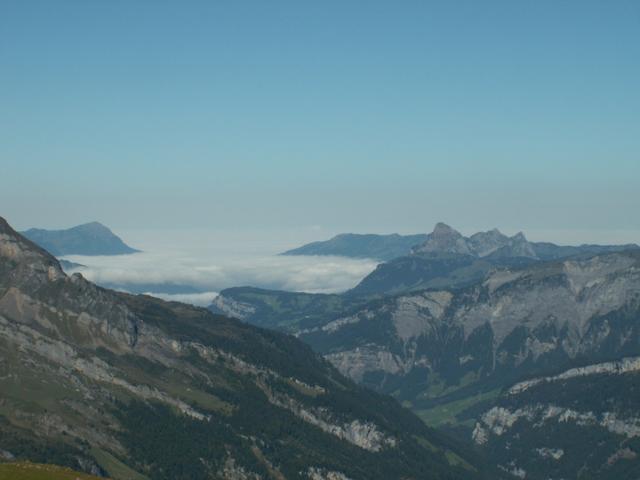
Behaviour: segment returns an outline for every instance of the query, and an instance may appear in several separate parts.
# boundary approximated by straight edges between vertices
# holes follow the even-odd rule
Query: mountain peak
[[[97,221],[93,221],[86,223],[82,224],[75,227],[73,228],[80,230],[87,230],[99,232],[107,232],[112,233],[112,232],[108,227],[101,223]]]
[[[435,226],[433,232],[429,234],[427,240],[420,246],[413,250],[414,253],[443,253],[468,255],[472,253],[465,238],[462,234],[448,225],[442,222],[438,222]]]
[[[10,225],[6,220],[6,219],[1,216],[0,217],[0,234],[8,235],[13,236],[17,235],[17,233]]]
[[[64,276],[64,274],[57,260],[46,251],[14,230],[4,218],[0,217],[0,260],[7,260],[17,266],[15,277],[15,281],[35,281],[40,284],[50,280],[55,280]]]
[[[510,238],[513,240],[520,242],[526,242],[527,240],[525,234],[521,231]]]
[[[433,230],[432,235],[461,235],[459,232],[447,224],[443,222],[438,222],[435,226]]]
[[[54,255],[59,256],[75,254],[80,255],[116,255],[134,253],[139,251],[128,246],[106,226],[98,222],[94,221],[63,230],[48,230],[32,228],[22,233],[31,240],[41,246]]]
[[[479,232],[467,237],[443,222],[439,222],[423,244],[413,249],[413,254],[428,253],[434,253],[468,255],[479,257],[485,257],[491,255],[497,255],[503,257],[518,257],[537,258],[532,246],[521,231],[512,237],[506,236],[496,228],[487,231]]]
[[[13,260],[18,260],[25,253],[32,253],[55,261],[55,259],[44,250],[14,230],[4,218],[0,216],[0,257],[7,258]]]
[[[468,239],[471,250],[478,256],[483,257],[491,254],[503,246],[508,241],[508,237],[500,232],[497,228],[484,232],[479,232],[474,234]]]

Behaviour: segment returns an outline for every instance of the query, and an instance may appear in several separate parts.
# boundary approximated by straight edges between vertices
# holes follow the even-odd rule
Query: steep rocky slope
[[[467,255],[478,257],[485,257],[493,255],[514,257],[537,258],[532,244],[528,242],[522,233],[509,237],[503,234],[497,229],[485,232],[479,232],[467,238],[451,227],[441,222],[439,222],[428,236],[424,243],[412,249],[412,253],[418,254],[423,253],[441,253]]]
[[[21,459],[65,465],[101,476],[107,473],[116,478],[188,479],[209,478],[242,479],[342,478],[359,479],[476,478],[482,475],[481,463],[470,451],[427,427],[391,399],[356,386],[298,340],[285,335],[252,327],[195,307],[109,291],[89,283],[79,275],[66,276],[54,257],[14,231],[0,218],[0,454],[7,459]]]

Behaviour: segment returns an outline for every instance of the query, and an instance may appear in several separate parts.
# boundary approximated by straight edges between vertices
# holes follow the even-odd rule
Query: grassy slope
[[[50,465],[27,463],[14,463],[0,464],[0,480],[99,480],[99,477],[77,472],[67,468]]]

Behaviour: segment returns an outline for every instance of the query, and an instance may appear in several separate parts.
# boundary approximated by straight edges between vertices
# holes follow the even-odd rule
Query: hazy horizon
[[[141,229],[115,230],[126,243],[143,251],[132,255],[99,256],[66,255],[61,258],[84,265],[79,271],[88,279],[102,285],[129,291],[153,294],[162,298],[207,306],[220,291],[230,287],[249,286],[276,290],[297,291],[312,293],[340,293],[354,287],[381,262],[374,259],[358,259],[334,256],[279,256],[282,252],[312,241],[328,239],[333,233],[317,227],[304,229],[239,230],[193,229]],[[621,243],[633,243],[640,235],[626,235],[608,231],[600,238],[589,237],[582,241],[559,243],[605,243],[615,236],[629,240]],[[524,232],[531,241],[558,241],[546,231]],[[476,231],[463,229],[461,233],[469,235]],[[164,288],[185,290],[167,292]],[[510,230],[503,230],[509,235],[517,232]],[[573,231],[572,235],[588,233]]]
[[[593,238],[606,231],[637,231],[640,130],[640,33],[638,4],[630,1],[510,2],[408,2],[401,7],[384,2],[349,3],[245,2],[144,2],[10,1],[0,5],[0,104],[0,156],[2,163],[1,212],[18,228],[69,226],[96,219],[116,229],[145,228],[297,229],[318,226],[327,231],[424,232],[440,219],[462,230],[500,227],[506,230],[586,232]]]
[[[260,248],[274,254],[312,242],[327,240],[337,235],[346,233],[387,235],[392,234],[408,235],[430,233],[437,222],[443,222],[467,236],[496,228],[505,234],[510,236],[520,232],[524,233],[528,240],[539,242],[552,242],[560,245],[640,243],[640,227],[630,225],[626,228],[546,228],[542,227],[530,228],[520,225],[503,225],[487,223],[483,225],[461,225],[443,218],[433,217],[435,220],[416,227],[385,228],[381,226],[358,226],[357,221],[351,226],[345,225],[344,228],[316,225],[288,226],[284,227],[272,226],[257,227],[249,225],[240,225],[236,227],[223,227],[204,223],[200,225],[187,227],[140,225],[136,227],[124,226],[89,217],[76,223],[52,221],[36,224],[29,223],[19,218],[8,217],[1,211],[0,216],[4,217],[16,230],[23,231],[32,228],[41,228],[51,230],[63,230],[82,224],[96,221],[102,223],[134,247],[141,248],[135,244],[139,238],[143,242],[147,241],[145,237],[154,237],[165,232],[171,232],[174,238],[184,238],[204,232],[208,235],[217,234],[224,238],[223,249],[230,245],[231,241],[244,243],[253,241]]]

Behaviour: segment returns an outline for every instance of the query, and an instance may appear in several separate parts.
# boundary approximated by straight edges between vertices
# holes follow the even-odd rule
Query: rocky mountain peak
[[[80,275],[69,277],[65,274],[55,257],[10,227],[4,219],[0,218],[0,314],[4,314],[9,318],[20,318],[21,322],[47,330],[57,330],[61,338],[69,335],[66,329],[72,326],[74,334],[69,337],[78,342],[101,342],[115,350],[132,347],[136,343],[139,322],[131,312],[119,299],[115,293],[100,288],[87,281]],[[58,313],[48,315],[39,307],[53,304],[66,312],[76,312],[79,316],[74,322],[60,320]],[[73,336],[81,332],[82,341]]]
[[[11,230],[12,230],[10,226],[6,220],[2,217],[0,217],[0,233],[6,233]]]
[[[4,218],[0,217],[0,262],[8,261],[16,265],[15,273],[23,277],[26,275],[32,278],[35,276],[45,276],[39,280],[54,280],[65,276],[57,260],[47,252],[15,231]]]
[[[477,255],[481,257],[489,255],[506,244],[508,237],[500,232],[497,228],[484,232],[479,232],[471,236],[469,240],[471,250]]]
[[[468,255],[472,253],[464,236],[459,232],[443,222],[439,222],[435,226],[431,234],[428,235],[428,239],[420,246],[414,249],[414,253],[451,253]]]
[[[538,258],[532,245],[521,232],[511,237],[506,236],[496,228],[486,231],[476,233],[469,237],[464,236],[456,230],[444,223],[439,222],[423,244],[413,249],[413,254],[430,253],[437,253],[467,255],[478,257],[496,256],[500,258],[515,257],[521,257],[534,259]]]
[[[508,256],[519,257],[523,257],[536,259],[538,257],[532,245],[526,238],[523,232],[518,232],[517,234],[509,238],[507,243],[505,247],[508,251]]]
[[[447,236],[451,235],[460,236],[462,235],[456,230],[443,222],[438,222],[434,227],[432,232],[432,236]]]
[[[112,231],[108,227],[97,221],[89,222],[72,228],[78,231],[82,231],[89,234],[100,235],[113,235]]]
[[[521,242],[527,242],[527,240],[523,232],[521,231],[510,238],[514,241]]]

